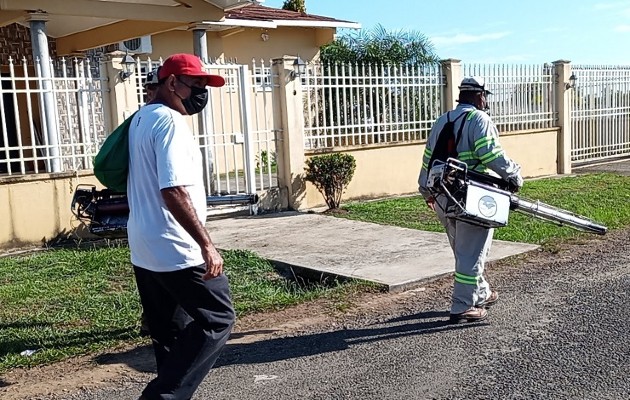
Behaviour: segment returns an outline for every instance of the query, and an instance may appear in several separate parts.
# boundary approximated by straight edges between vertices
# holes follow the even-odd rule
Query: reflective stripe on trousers
[[[490,295],[491,291],[488,283],[484,277],[485,262],[491,245],[494,230],[481,227],[453,219],[445,218],[444,214],[440,207],[436,207],[438,218],[446,230],[447,236],[455,257],[455,280],[452,300],[451,313],[455,314],[464,312],[474,305],[482,303]],[[445,206],[446,200],[443,195],[438,200],[441,205]]]

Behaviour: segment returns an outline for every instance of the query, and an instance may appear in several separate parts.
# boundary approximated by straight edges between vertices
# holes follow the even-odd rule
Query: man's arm
[[[203,278],[206,279],[211,279],[221,274],[223,270],[223,259],[213,244],[209,234],[204,225],[200,222],[193,205],[189,194],[185,187],[180,186],[161,189],[162,197],[166,206],[179,224],[186,230],[201,248],[203,257],[206,264],[207,272]]]
[[[495,124],[487,117],[477,116],[477,121],[480,134],[475,135],[474,148],[473,150],[476,156],[482,163],[485,166],[496,173],[502,178],[508,182],[517,190],[523,185],[523,180],[520,172],[522,168],[506,154],[499,142],[498,131]]]

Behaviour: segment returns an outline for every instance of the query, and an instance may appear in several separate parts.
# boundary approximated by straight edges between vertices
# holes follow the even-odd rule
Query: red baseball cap
[[[224,78],[218,75],[214,75],[207,73],[204,69],[200,58],[192,54],[182,53],[172,55],[165,60],[158,72],[158,78],[161,80],[173,75],[185,75],[197,77],[206,77],[206,86],[220,87],[226,84]]]

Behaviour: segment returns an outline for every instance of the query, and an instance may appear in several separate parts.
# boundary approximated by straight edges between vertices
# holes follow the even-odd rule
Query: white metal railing
[[[572,65],[572,71],[578,78],[576,87],[572,91],[571,109],[572,143],[571,160],[575,163],[585,162],[630,155],[630,66],[578,65]]]
[[[208,65],[209,72],[220,75],[227,81],[224,87],[210,90],[209,105],[204,109],[202,122],[196,127],[195,132],[202,152],[206,161],[204,165],[208,195],[216,195],[249,193],[277,187],[276,147],[278,143],[278,131],[274,122],[274,87],[278,87],[278,76],[272,72],[271,62],[253,60],[250,65],[214,62]],[[148,72],[162,64],[163,60],[137,59],[135,84],[140,106],[145,104],[145,92],[143,86]]]
[[[308,66],[306,75],[302,79],[302,86],[304,91],[305,143],[307,149],[326,148],[337,146],[349,146],[379,143],[384,144],[401,143],[425,140],[434,121],[442,111],[442,101],[444,80],[440,66],[395,65],[315,64]]]
[[[494,93],[487,98],[492,118],[498,129],[503,132],[550,128],[556,125],[558,118],[555,108],[555,96],[554,85],[555,75],[553,66],[549,64],[539,65],[472,64],[463,64],[464,77],[479,76],[485,79],[487,89]]]
[[[6,75],[0,76],[0,175],[19,175],[35,173],[73,171],[92,168],[92,159],[109,130],[107,86],[102,78],[92,76],[99,68],[91,64],[90,60],[68,59],[51,60],[51,78],[42,78],[40,61],[36,58],[31,65],[25,58],[18,62],[10,57]]]

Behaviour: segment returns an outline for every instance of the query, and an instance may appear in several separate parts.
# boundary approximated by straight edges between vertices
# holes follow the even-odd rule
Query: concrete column
[[[288,205],[290,209],[297,210],[309,207],[306,203],[304,174],[305,170],[304,118],[303,92],[300,79],[294,76],[294,66],[295,57],[285,57],[273,60],[273,72],[278,75],[279,87],[275,88],[274,98],[278,101],[278,111],[275,115],[281,122],[281,145],[277,155],[278,171],[278,184],[280,188],[286,188],[288,193]]]
[[[461,60],[453,59],[447,59],[441,61],[443,71],[446,81],[446,85],[444,89],[445,92],[443,98],[443,112],[455,109],[457,106],[457,100],[459,95],[459,91],[458,87],[463,78],[463,73]]]
[[[46,147],[47,154],[50,158],[46,162],[48,172],[61,172],[61,164],[59,144],[60,139],[57,121],[56,117],[57,113],[57,106],[54,101],[51,62],[48,40],[46,33],[46,23],[49,19],[46,13],[31,13],[28,17],[32,44],[33,56],[36,63],[39,60],[42,96],[43,105],[41,103],[42,122],[45,127]]]
[[[199,143],[202,149],[202,160],[204,167],[204,180],[209,186],[208,190],[210,194],[214,194],[216,190],[216,184],[214,179],[213,150],[214,141],[209,127],[209,123],[212,119],[212,111],[208,105],[205,110],[198,114],[197,119],[197,123],[199,135]],[[192,26],[193,36],[193,53],[200,58],[204,64],[207,64],[209,59],[208,55],[207,34],[206,28],[202,25]]]
[[[110,126],[114,128],[118,126],[128,117],[138,110],[139,104],[137,89],[133,77],[122,81],[120,73],[123,71],[122,62],[125,53],[119,51],[115,51],[106,55],[102,66],[102,70],[108,79],[109,99],[110,103],[109,105],[111,122]]]
[[[193,30],[193,48],[194,54],[198,56],[204,63],[208,63],[208,57],[207,34],[206,29],[204,28],[195,27]]]
[[[555,92],[556,109],[558,113],[558,125],[560,128],[558,139],[558,145],[557,168],[559,174],[571,174],[571,169],[572,130],[571,127],[571,106],[570,97],[572,89],[567,89],[567,85],[571,72],[571,61],[561,60],[553,62],[556,80],[554,88]]]

